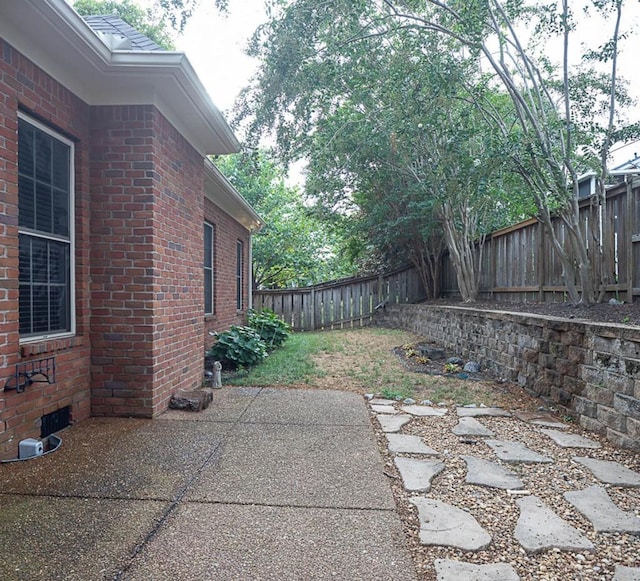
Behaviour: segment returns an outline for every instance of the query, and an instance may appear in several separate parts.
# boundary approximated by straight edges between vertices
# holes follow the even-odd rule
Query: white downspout
[[[252,249],[253,241],[252,232],[250,229],[249,234],[248,263],[248,305],[249,309],[253,309],[253,291],[252,293],[253,285],[252,267],[253,263],[252,256],[253,251]]]

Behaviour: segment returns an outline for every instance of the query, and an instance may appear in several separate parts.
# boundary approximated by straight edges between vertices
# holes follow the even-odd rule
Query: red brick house
[[[239,144],[183,54],[145,46],[142,39],[96,31],[63,0],[1,0],[0,5],[0,459],[15,457],[22,438],[42,438],[61,426],[95,415],[153,417],[164,411],[173,392],[201,385],[204,349],[211,340],[207,332],[243,322],[250,299],[251,232],[261,227],[260,218],[208,159],[206,155],[235,153]]]

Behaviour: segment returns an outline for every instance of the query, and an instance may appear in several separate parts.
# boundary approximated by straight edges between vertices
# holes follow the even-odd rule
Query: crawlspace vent
[[[70,405],[53,412],[42,416],[41,421],[41,438],[44,438],[70,425]]]

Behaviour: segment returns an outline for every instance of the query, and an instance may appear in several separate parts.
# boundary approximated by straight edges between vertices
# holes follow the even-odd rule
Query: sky
[[[201,0],[199,7],[188,23],[183,34],[176,39],[176,48],[187,53],[189,60],[207,89],[217,107],[223,112],[231,109],[241,89],[248,84],[249,80],[256,70],[258,63],[244,54],[244,50],[251,35],[260,24],[267,20],[262,0],[229,0],[230,11],[227,16],[221,14],[212,6],[213,2],[209,0]]]

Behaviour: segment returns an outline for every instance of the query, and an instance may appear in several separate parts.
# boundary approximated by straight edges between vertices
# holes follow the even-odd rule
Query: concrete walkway
[[[216,394],[211,408],[198,414],[172,411],[155,420],[117,419],[92,419],[62,433],[63,445],[57,452],[31,461],[0,465],[0,580],[13,580],[225,580],[352,580],[411,581],[416,577],[365,404],[360,396],[343,392],[241,388],[225,388]]]

